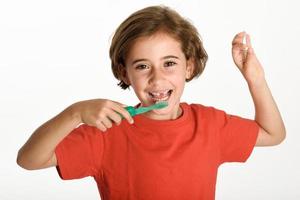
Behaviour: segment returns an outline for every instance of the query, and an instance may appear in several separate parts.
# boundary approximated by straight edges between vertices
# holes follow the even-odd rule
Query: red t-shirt
[[[58,162],[58,171],[62,179],[76,179],[91,176],[96,180],[102,200],[126,199],[135,200],[164,200],[168,199],[177,200],[213,200],[215,196],[215,189],[218,166],[225,162],[245,162],[251,153],[255,144],[258,132],[258,126],[255,121],[227,114],[221,110],[197,104],[180,103],[183,113],[177,120],[153,120],[141,115],[134,116],[134,124],[130,124],[124,119],[119,126],[115,125],[104,133],[97,128],[86,125],[82,125],[72,131],[56,148],[56,154]]]

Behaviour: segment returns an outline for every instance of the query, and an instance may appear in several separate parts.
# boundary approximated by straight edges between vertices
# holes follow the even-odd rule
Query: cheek
[[[136,90],[144,88],[146,83],[147,83],[147,79],[145,77],[141,76],[137,76],[133,75],[131,78],[131,83],[132,87]]]
[[[185,76],[185,72],[183,71],[177,71],[177,72],[171,75],[172,80],[177,82],[176,83],[177,85],[181,84],[180,85],[185,82],[186,78]]]

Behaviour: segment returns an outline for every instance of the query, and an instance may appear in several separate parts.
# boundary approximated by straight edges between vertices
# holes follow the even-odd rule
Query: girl
[[[119,86],[123,89],[132,87],[140,102],[136,107],[152,105],[160,101],[168,101],[168,107],[131,117],[122,103],[106,99],[97,99],[78,102],[71,105],[59,114],[38,128],[19,151],[17,163],[25,169],[38,169],[56,166],[61,179],[75,179],[90,176],[94,177],[102,199],[166,199],[213,200],[215,196],[215,187],[218,167],[225,162],[245,162],[255,146],[267,146],[280,144],[285,137],[285,127],[275,102],[267,85],[262,67],[255,55],[250,42],[250,37],[243,32],[236,35],[233,40],[232,47],[233,60],[247,82],[255,107],[255,120],[227,114],[221,110],[199,104],[190,104],[180,101],[184,89],[185,83],[200,75],[203,71],[208,57],[195,27],[173,10],[162,6],[154,6],[145,8],[134,13],[121,24],[113,37],[110,52],[113,74],[120,81]],[[247,43],[243,45],[242,40],[245,35]],[[123,121],[120,114],[126,119]]]

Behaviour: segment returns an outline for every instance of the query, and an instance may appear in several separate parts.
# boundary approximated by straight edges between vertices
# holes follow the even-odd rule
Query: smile
[[[154,102],[163,101],[167,101],[170,97],[173,91],[174,90],[162,90],[160,91],[156,91],[148,92],[148,93],[150,97]]]

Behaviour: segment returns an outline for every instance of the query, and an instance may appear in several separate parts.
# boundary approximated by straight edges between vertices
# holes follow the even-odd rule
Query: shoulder
[[[200,114],[206,117],[221,117],[227,114],[226,113],[226,112],[222,110],[212,106],[209,106],[197,103],[193,103],[189,104],[185,103],[191,110],[193,112],[199,115]]]
[[[213,106],[209,106],[197,103],[193,103],[189,104],[186,103],[186,105],[190,110],[190,111],[194,118],[199,120],[203,122],[201,123],[205,123],[214,124],[214,126],[226,123],[233,115],[228,114],[223,110],[220,109]]]
[[[68,136],[70,138],[77,138],[83,140],[90,140],[94,138],[102,138],[103,136],[103,132],[99,129],[96,127],[85,124],[81,124],[71,132]]]

